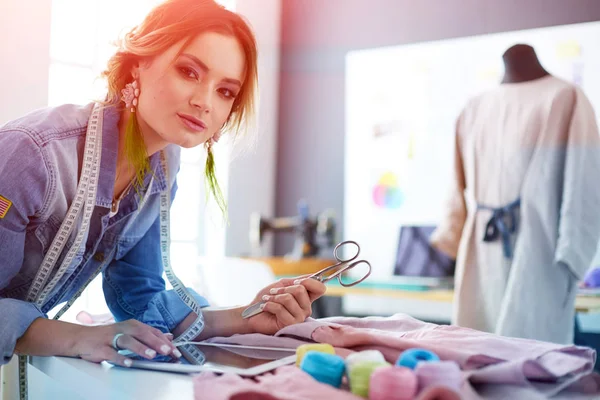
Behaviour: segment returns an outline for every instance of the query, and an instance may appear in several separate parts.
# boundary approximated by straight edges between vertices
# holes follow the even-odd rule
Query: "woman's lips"
[[[178,117],[179,117],[183,124],[191,130],[197,132],[201,132],[205,130],[206,128],[206,124],[200,120],[190,115],[178,113]]]

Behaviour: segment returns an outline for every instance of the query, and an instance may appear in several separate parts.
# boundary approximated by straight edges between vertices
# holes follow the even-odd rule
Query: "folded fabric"
[[[329,385],[318,382],[305,372],[294,366],[279,367],[274,373],[268,373],[252,379],[246,379],[234,374],[224,374],[220,376],[210,372],[200,374],[194,380],[194,399],[199,400],[311,400],[316,399],[339,400],[359,400],[363,398],[353,395],[350,391],[337,389]]]
[[[286,327],[273,336],[257,334],[237,335],[227,338],[214,338],[210,340],[214,342],[283,347],[295,347],[309,342],[328,343],[334,346],[338,355],[345,356],[353,352],[371,349],[379,350],[388,362],[394,363],[403,350],[417,347],[433,351],[443,360],[451,360],[459,363],[464,375],[464,382],[460,393],[464,399],[479,398],[484,391],[489,397],[495,389],[504,390],[510,386],[525,390],[534,398],[538,395],[550,397],[562,392],[576,391],[588,394],[600,394],[600,380],[595,373],[590,380],[596,357],[595,350],[586,347],[570,346],[524,339],[509,338],[461,327],[440,325],[422,322],[404,314],[398,314],[387,318],[376,317],[356,318],[337,317],[317,320],[310,319],[303,323]]]

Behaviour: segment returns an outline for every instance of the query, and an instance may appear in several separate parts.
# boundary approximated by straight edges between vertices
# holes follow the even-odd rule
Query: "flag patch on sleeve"
[[[0,219],[4,218],[12,205],[12,202],[0,195]]]

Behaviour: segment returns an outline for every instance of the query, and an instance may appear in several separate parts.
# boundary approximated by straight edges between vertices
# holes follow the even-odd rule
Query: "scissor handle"
[[[360,247],[357,242],[349,240],[341,242],[335,246],[334,251],[334,256],[337,261],[341,263],[347,263],[352,261],[356,259],[360,253]],[[355,255],[351,257],[346,259],[341,256],[338,253],[343,246],[348,245],[346,244],[351,244],[355,246],[356,246],[356,253]]]
[[[365,260],[360,260],[351,263],[340,270],[330,278],[337,277],[339,284],[344,287],[351,287],[360,283],[363,281],[371,274],[372,268],[369,262]],[[368,271],[363,277],[358,280],[354,281],[350,283],[344,283],[342,280],[342,274],[346,271],[362,263],[366,264],[368,267]]]
[[[312,278],[324,283],[336,278],[337,278],[341,286],[348,287],[353,286],[365,280],[370,274],[372,269],[370,263],[365,260],[351,262],[357,258],[360,252],[360,247],[357,242],[349,240],[348,241],[344,241],[335,246],[334,251],[334,256],[337,262],[336,264],[327,267],[307,277]],[[344,283],[341,278],[343,273],[361,263],[366,263],[368,267],[367,273],[360,279],[351,283]],[[353,256],[347,259],[342,258],[338,252],[346,244],[352,244],[356,246],[356,254]],[[326,274],[333,270],[334,272],[330,275]]]

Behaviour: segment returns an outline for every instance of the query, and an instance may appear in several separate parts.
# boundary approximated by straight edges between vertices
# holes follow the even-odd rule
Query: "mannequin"
[[[543,68],[532,46],[517,44],[504,51],[503,58],[506,69],[501,86],[470,99],[461,112],[456,122],[454,175],[444,216],[430,239],[432,246],[456,259],[453,324],[507,336],[541,340],[564,344],[573,343],[575,300],[577,284],[591,264],[600,235],[600,220],[597,216],[597,206],[600,202],[600,186],[596,183],[600,170],[600,138],[592,105],[580,88],[550,74]]]
[[[516,44],[505,51],[502,57],[505,65],[505,74],[501,83],[516,83],[534,80],[549,75],[549,73],[544,69],[540,63],[533,47],[525,44]]]

